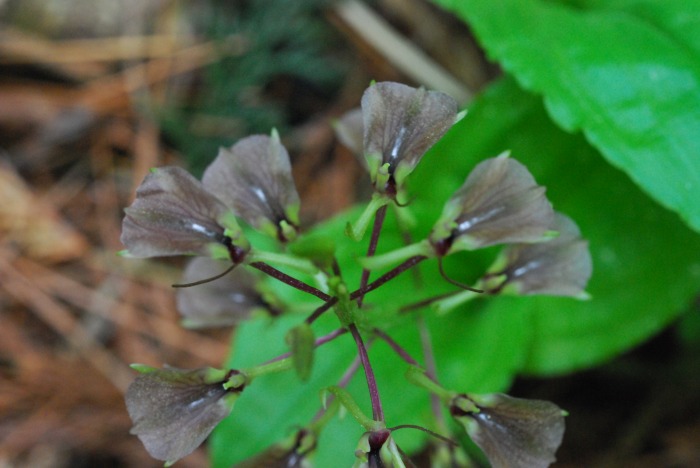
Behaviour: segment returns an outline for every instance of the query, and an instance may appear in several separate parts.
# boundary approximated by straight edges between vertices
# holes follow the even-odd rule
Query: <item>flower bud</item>
[[[546,242],[530,244],[515,244],[508,246],[496,261],[482,281],[484,287],[492,292],[498,292],[522,295],[531,295],[540,294],[586,298],[585,288],[592,273],[592,262],[587,241],[581,238],[577,225],[570,218],[556,212],[552,229],[558,232],[558,236]]]
[[[408,466],[414,466],[411,462],[399,448],[393,438],[389,429],[381,429],[365,433],[360,440],[358,447],[355,453],[357,459],[354,465],[355,468],[396,468]]]
[[[142,257],[185,255],[209,255],[212,245],[225,244],[232,239],[246,250],[248,246],[235,220],[223,203],[205,189],[200,182],[183,169],[178,167],[165,167],[151,170],[137,190],[133,204],[124,210],[126,215],[123,221],[121,241],[127,248],[129,256]]]
[[[160,460],[173,462],[191,453],[205,440],[217,424],[229,415],[236,397],[245,389],[246,377],[238,371],[229,371],[207,368],[184,370],[166,367],[162,370],[139,365],[138,370],[142,372],[128,388],[125,399],[129,414],[134,424],[130,433],[137,435],[151,456]]]
[[[449,130],[456,120],[459,105],[452,97],[440,92],[413,88],[402,84],[390,82],[375,83],[365,91],[361,101],[364,135],[364,154],[376,191],[395,195],[397,187],[401,187],[405,178],[417,165],[425,153]]]
[[[298,215],[300,200],[293,181],[289,156],[274,130],[272,136],[262,135],[255,135],[244,138],[229,149],[221,148],[217,157],[206,170],[203,177],[204,186],[215,194],[240,217],[257,229],[285,241],[295,237],[299,222]]]
[[[459,250],[472,250],[497,244],[521,242],[538,242],[547,239],[547,234],[553,221],[553,209],[546,197],[544,187],[537,185],[532,175],[522,164],[510,158],[505,153],[497,157],[485,160],[476,166],[464,183],[447,202],[440,218],[434,227],[429,239],[440,256]]]
[[[476,395],[461,394],[453,398],[450,404],[450,411],[453,417],[463,425],[472,439],[484,452],[494,468],[545,468],[555,461],[555,452],[561,443],[565,429],[564,422],[565,412],[552,403],[546,401],[519,399],[502,394]]]

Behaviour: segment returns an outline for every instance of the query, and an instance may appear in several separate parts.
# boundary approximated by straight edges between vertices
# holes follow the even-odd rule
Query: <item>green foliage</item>
[[[654,0],[583,0],[570,2],[534,0],[525,2],[518,0],[472,0],[468,1],[436,0],[440,4],[451,9],[471,26],[489,55],[500,63],[527,90],[543,95],[546,107],[554,121],[568,131],[581,130],[589,141],[610,163],[624,171],[646,192],[664,206],[677,212],[693,229],[700,230],[700,206],[697,202],[700,190],[700,21],[697,14],[700,4],[697,0],[658,1]]]
[[[428,311],[422,312],[430,328],[442,385],[458,391],[487,392],[506,390],[516,373],[547,374],[568,372],[603,362],[661,329],[681,312],[697,292],[700,274],[700,238],[671,214],[657,206],[621,173],[609,166],[583,138],[562,132],[550,121],[539,99],[519,89],[513,81],[505,80],[491,87],[470,109],[470,113],[433,148],[409,180],[415,201],[412,207],[418,221],[413,238],[425,237],[439,215],[439,208],[480,160],[511,148],[514,157],[527,165],[540,183],[548,187],[548,194],[557,209],[576,219],[584,236],[590,240],[595,273],[588,289],[594,299],[582,302],[567,298],[523,297],[493,297],[478,299],[441,318]],[[257,452],[289,433],[297,425],[307,424],[318,408],[320,388],[336,383],[356,353],[348,335],[318,349],[310,381],[300,384],[293,373],[265,376],[244,392],[234,415],[217,428],[212,444],[215,466],[223,467]],[[367,296],[372,320],[395,323],[388,333],[415,357],[422,356],[414,314],[398,317],[395,308],[451,289],[439,276],[433,261],[420,265],[423,287],[417,289],[409,272]],[[404,363],[381,342],[369,350],[389,424],[430,424],[427,395],[404,381]],[[304,318],[291,316],[275,322],[260,321],[243,325],[237,333],[229,366],[237,368],[253,365],[284,352],[284,333]],[[334,421],[321,435],[316,461],[318,466],[349,465],[362,428],[349,418]],[[357,210],[313,228],[315,238],[334,239],[345,278],[359,278],[360,268],[354,259],[364,254],[364,243],[354,243],[343,236],[344,222],[358,215]],[[492,262],[497,249],[447,257],[446,268],[451,276],[466,283],[474,280]],[[394,223],[389,222],[381,235],[380,252],[402,245]],[[399,445],[409,452],[421,446],[422,434],[402,431],[396,434]],[[349,388],[364,408],[369,407],[364,379],[358,376]],[[337,327],[337,319],[331,316],[314,325],[317,337]],[[289,300],[309,300],[290,288],[270,284]]]

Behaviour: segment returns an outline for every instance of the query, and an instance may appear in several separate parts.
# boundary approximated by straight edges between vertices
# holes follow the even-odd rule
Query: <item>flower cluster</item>
[[[320,432],[342,405],[366,430],[357,447],[355,466],[407,466],[411,462],[395,441],[392,431],[406,426],[388,427],[365,343],[368,337],[385,340],[410,366],[406,379],[440,399],[495,467],[542,467],[550,465],[564,434],[564,412],[552,403],[517,399],[500,394],[478,395],[443,389],[433,373],[423,368],[373,321],[366,320],[373,310],[362,303],[366,295],[423,261],[435,258],[446,281],[461,287],[450,294],[424,300],[395,313],[430,306],[433,310],[448,311],[475,297],[508,294],[521,295],[544,294],[583,298],[592,269],[588,246],[572,219],[555,212],[544,191],[525,167],[506,153],[479,163],[445,205],[427,238],[396,250],[375,255],[384,219],[389,208],[401,218],[408,210],[405,182],[427,151],[460,119],[458,102],[442,93],[389,82],[372,84],[363,95],[360,107],[336,121],[337,136],[356,153],[372,182],[375,193],[360,218],[348,224],[347,234],[357,242],[374,219],[358,289],[351,289],[342,274],[334,238],[327,244],[306,238],[299,216],[300,201],[292,176],[289,156],[276,132],[244,138],[230,148],[222,148],[200,181],[178,167],[157,168],[146,176],[124,218],[121,240],[127,256],[150,257],[181,255],[194,256],[186,267],[175,300],[186,327],[232,326],[255,316],[275,317],[304,307],[284,304],[269,285],[259,280],[265,275],[322,300],[285,336],[290,352],[254,367],[235,370],[134,367],[141,373],[127,391],[126,400],[135,433],[152,456],[172,463],[193,451],[230,412],[237,396],[261,375],[294,370],[302,381],[310,376],[315,350],[346,334],[353,338],[358,356],[338,383],[327,387],[325,404],[308,424],[239,466],[310,466]],[[446,277],[441,259],[455,253],[494,245],[505,245],[499,257],[472,288]],[[367,417],[344,388],[362,365],[372,404],[372,417]],[[451,465],[467,458],[454,442],[425,428],[439,440],[435,459]],[[340,328],[317,338],[312,324],[328,310],[336,314]],[[278,248],[272,252],[250,243],[246,225],[274,239]],[[370,282],[371,271],[382,268],[390,270]],[[306,275],[298,278],[280,270],[277,266]],[[436,425],[444,431],[439,412]]]

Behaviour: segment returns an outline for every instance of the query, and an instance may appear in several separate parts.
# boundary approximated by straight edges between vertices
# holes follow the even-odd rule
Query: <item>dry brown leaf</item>
[[[0,238],[3,242],[16,244],[25,255],[40,261],[52,263],[73,259],[85,254],[89,246],[84,236],[64,221],[54,207],[34,194],[28,186],[10,166],[5,164],[0,164],[0,232]]]

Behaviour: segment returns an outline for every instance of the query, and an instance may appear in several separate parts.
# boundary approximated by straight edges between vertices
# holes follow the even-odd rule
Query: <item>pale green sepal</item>
[[[377,210],[381,207],[388,204],[391,200],[382,195],[376,194],[375,193],[363,212],[353,225],[349,222],[348,222],[344,233],[353,240],[358,241],[362,240],[365,233]]]
[[[473,291],[466,290],[433,303],[431,307],[437,314],[442,315],[447,313],[453,310],[457,307],[463,304],[483,295],[482,293],[478,293]]]
[[[290,221],[294,225],[298,226],[300,223],[299,217],[300,205],[299,203],[294,203],[289,205],[284,208],[286,219]]]
[[[230,256],[229,252],[226,246],[218,243],[212,243],[207,246],[209,253],[209,257],[216,260],[229,260]]]
[[[226,382],[222,383],[225,390],[233,389],[239,389],[243,387],[250,382],[248,378],[244,373],[233,373]],[[213,381],[213,382],[220,381],[220,378]],[[221,371],[225,373],[222,379],[228,371]]]
[[[379,192],[383,192],[383,189],[387,184],[391,176],[390,169],[390,163],[386,163],[379,167],[373,180],[375,187]]]
[[[333,394],[344,408],[352,415],[354,419],[368,431],[373,431],[380,430],[385,428],[385,424],[380,421],[376,421],[366,416],[355,401],[350,393],[346,390],[337,386],[329,386],[322,390],[323,391]]]
[[[408,259],[412,257],[420,255],[428,257],[436,256],[429,240],[422,240],[422,241],[394,250],[378,256],[364,257],[358,259],[359,263],[365,268],[369,270],[388,268]]]
[[[146,374],[154,371],[159,370],[158,368],[139,363],[133,363],[129,365],[129,367],[142,374]]]
[[[237,238],[242,232],[234,213],[230,211],[228,211],[220,217],[217,221],[225,228],[225,234],[233,239]]]
[[[256,230],[272,238],[277,238],[278,232],[278,227],[270,220],[263,216],[259,216],[255,221],[254,225],[256,226]]]
[[[285,220],[281,220],[279,224],[279,230],[281,231],[283,238],[287,241],[293,241],[297,236],[297,230]]]
[[[409,164],[404,160],[401,160],[398,164],[394,172],[394,179],[398,188],[402,187],[405,180],[415,168],[415,165]]]
[[[282,266],[286,266],[300,272],[312,275],[317,274],[319,270],[312,262],[307,259],[296,257],[288,254],[271,252],[252,249],[246,257],[246,263],[261,262],[269,263]]]
[[[378,172],[379,172],[382,161],[382,155],[379,153],[371,153],[369,154],[364,154],[365,160],[366,161],[371,180],[374,183],[376,183],[377,177]]]

